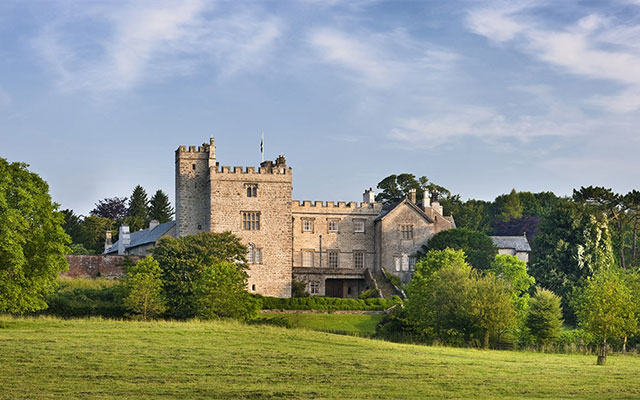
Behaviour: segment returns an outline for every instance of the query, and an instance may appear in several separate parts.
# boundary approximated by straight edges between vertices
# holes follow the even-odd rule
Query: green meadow
[[[399,398],[403,399],[444,398],[640,398],[640,357],[615,355],[609,357],[607,366],[595,366],[595,356],[548,354],[506,351],[491,351],[398,344],[352,336],[337,335],[303,329],[287,329],[268,326],[248,325],[233,321],[143,322],[93,319],[63,320],[49,317],[27,318],[0,316],[0,398],[5,399],[126,399],[225,398],[232,399],[306,399],[311,398],[356,399]]]
[[[259,315],[266,318],[279,317],[284,318],[291,322],[294,327],[329,332],[333,332],[350,333],[368,335],[375,334],[376,326],[383,318],[384,314],[351,314],[329,313],[275,313],[263,312]]]

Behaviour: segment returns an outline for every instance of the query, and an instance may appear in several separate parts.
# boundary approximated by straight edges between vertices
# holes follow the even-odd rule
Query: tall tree
[[[637,331],[637,320],[635,316],[634,303],[631,290],[616,267],[611,267],[606,269],[602,269],[586,280],[584,287],[577,291],[574,300],[580,326],[600,339],[601,343],[597,361],[599,365],[605,364],[606,360],[608,340],[615,337],[621,338]]]
[[[504,280],[510,286],[511,301],[520,317],[524,317],[529,306],[530,297],[529,292],[530,287],[535,284],[535,279],[527,273],[526,263],[515,256],[509,255],[497,255],[491,265],[490,272]]]
[[[127,268],[126,273],[127,275],[124,281],[128,294],[124,299],[125,306],[133,313],[138,315],[144,320],[158,316],[165,311],[165,300],[162,285],[162,272],[157,261],[156,262],[150,255],[140,260],[133,266]]]
[[[146,192],[139,184],[134,189],[129,200],[127,216],[126,221],[129,225],[131,233],[144,228],[149,224],[149,203]]]
[[[112,197],[114,198],[107,198],[100,200],[95,204],[95,208],[90,212],[90,215],[109,219],[115,222],[124,220],[127,216],[127,198]]]
[[[114,222],[108,218],[96,216],[87,216],[82,222],[83,235],[85,239],[83,243],[81,243],[84,247],[98,254],[102,253],[104,250],[105,237],[106,231],[114,228]],[[114,232],[113,241],[117,240],[117,232]]]
[[[511,296],[512,290],[507,282],[489,271],[485,276],[476,276],[473,283],[473,290],[471,303],[472,315],[475,320],[475,324],[482,330],[483,348],[488,350],[489,346],[490,335],[497,334],[499,336],[506,331],[515,326],[517,319],[517,313],[511,301]]]
[[[0,312],[22,313],[46,308],[45,296],[51,293],[55,287],[57,278],[60,272],[69,267],[64,255],[71,238],[63,231],[64,215],[56,211],[59,206],[51,201],[48,184],[40,177],[27,169],[27,163],[11,163],[0,157],[0,235]]]
[[[526,325],[529,330],[535,339],[538,346],[544,346],[556,340],[560,335],[562,328],[562,318],[561,299],[551,291],[542,288],[538,288],[534,296],[531,298],[530,305],[526,319]]]
[[[162,223],[169,222],[174,214],[174,210],[171,206],[168,196],[161,190],[157,190],[155,194],[152,197],[150,201],[149,218],[152,220],[156,220]]]
[[[491,228],[491,221],[489,213],[491,203],[487,201],[471,199],[465,202],[459,201],[459,196],[455,195],[443,201],[443,205],[445,214],[454,216],[457,228],[464,228],[489,234]]]
[[[494,218],[500,221],[507,221],[511,219],[521,218],[523,215],[523,207],[520,201],[519,193],[514,189],[507,195],[502,195],[497,197],[494,202]]]
[[[70,236],[72,243],[77,244],[84,244],[88,239],[87,235],[82,226],[83,218],[77,215],[70,209],[66,209],[61,211],[64,216],[65,220],[62,226],[66,233]]]
[[[388,204],[396,202],[403,199],[412,189],[416,189],[416,199],[419,203],[424,195],[424,188],[429,189],[431,195],[436,199],[445,198],[451,194],[447,189],[434,183],[429,183],[429,181],[424,175],[416,179],[415,175],[407,173],[396,175],[390,175],[378,183],[377,188],[383,191],[376,196],[376,200]]]

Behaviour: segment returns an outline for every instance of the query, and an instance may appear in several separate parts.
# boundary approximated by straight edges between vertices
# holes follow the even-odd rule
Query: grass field
[[[299,329],[287,329],[265,326],[249,326],[234,322],[141,322],[97,320],[24,319],[0,316],[0,399],[77,398],[149,398],[244,398],[253,399],[276,398],[296,399],[317,398],[353,399],[396,398],[412,399],[433,398],[640,398],[640,357],[611,356],[606,367],[595,366],[595,356],[566,355],[500,351],[487,351],[406,345]]]
[[[375,333],[376,326],[381,319],[385,316],[381,314],[342,314],[334,313],[330,314],[318,313],[276,313],[262,312],[259,316],[268,318],[271,317],[282,317],[287,319],[292,323],[294,327],[321,331],[338,332],[344,332],[364,334],[371,334]]]

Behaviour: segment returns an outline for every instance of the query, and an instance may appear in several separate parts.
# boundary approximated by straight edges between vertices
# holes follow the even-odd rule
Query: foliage
[[[560,335],[562,328],[562,311],[559,297],[549,290],[538,288],[535,295],[530,302],[530,307],[526,319],[526,325],[538,345],[544,346],[557,340]]]
[[[127,216],[126,221],[130,227],[130,231],[133,232],[146,228],[149,222],[149,203],[146,192],[139,184],[134,189],[128,203]]]
[[[431,238],[427,244],[423,247],[423,251],[427,253],[433,250],[443,250],[447,248],[463,250],[467,257],[467,261],[475,268],[481,270],[488,269],[492,261],[498,253],[498,250],[493,243],[492,239],[484,233],[470,230],[465,228],[456,228],[439,232]]]
[[[290,320],[283,316],[276,316],[272,317],[259,317],[249,320],[247,324],[254,325],[268,325],[286,328],[288,329],[293,328],[293,324]]]
[[[471,199],[465,202],[455,201],[458,199],[453,199],[454,201],[442,202],[446,213],[454,216],[457,227],[485,233],[489,234],[491,230],[491,221],[490,212],[491,202]]]
[[[196,316],[198,312],[194,287],[206,266],[211,266],[221,262],[229,262],[234,264],[236,268],[246,269],[246,248],[237,237],[229,232],[223,233],[202,233],[174,239],[169,237],[164,237],[159,240],[152,252],[153,256],[159,264],[163,272],[163,281],[167,302],[167,314],[174,318],[184,319]]]
[[[378,298],[381,296],[380,295],[377,289],[371,288],[372,289],[368,289],[362,292],[359,297],[361,299]]]
[[[513,189],[508,195],[501,195],[496,198],[493,205],[494,210],[493,211],[494,218],[499,221],[508,221],[512,219],[517,219],[523,217],[523,207],[521,203],[519,194]]]
[[[525,215],[523,217],[506,221],[494,220],[492,224],[492,234],[498,236],[521,236],[525,233],[528,240],[532,240],[538,233],[541,222],[541,218],[538,216],[531,216]],[[457,224],[457,217],[456,222]]]
[[[428,179],[424,176],[417,179],[414,174],[406,173],[397,175],[392,175],[388,176],[378,183],[377,188],[383,191],[376,196],[376,201],[382,202],[389,204],[402,200],[412,189],[416,189],[416,201],[421,202],[424,195],[424,188],[429,189],[430,193],[434,196],[434,200],[451,195],[446,188],[432,183],[428,183]]]
[[[383,318],[386,314],[372,313],[363,314],[326,312],[308,312],[282,313],[266,312],[262,311],[259,316],[264,318],[273,317],[287,320],[291,327],[343,334],[351,334],[361,336],[369,336],[375,333],[376,326]]]
[[[498,277],[490,271],[485,276],[475,276],[471,297],[471,314],[474,320],[474,324],[483,331],[483,348],[488,349],[489,343],[490,335],[497,334],[499,338],[503,333],[515,326],[517,319],[517,313],[511,300],[512,289],[507,281]]]
[[[166,309],[161,277],[162,273],[158,263],[151,256],[147,256],[139,261],[133,266],[126,269],[127,277],[123,280],[129,294],[124,298],[124,303],[128,310],[133,313],[141,316],[143,320],[161,315]]]
[[[526,263],[515,256],[509,255],[497,255],[491,265],[490,272],[503,279],[509,284],[511,295],[511,302],[520,316],[524,316],[529,304],[529,288],[535,284],[535,279],[527,273]]]
[[[327,311],[350,310],[372,311],[377,310],[384,310],[401,303],[401,299],[397,296],[394,296],[390,299],[373,298],[365,299],[356,299],[338,298],[314,296],[303,298],[283,298],[256,296],[262,299],[262,309],[267,310],[308,310]]]
[[[306,283],[301,281],[292,280],[292,297],[309,297],[310,295],[306,290]]]
[[[29,171],[25,163],[10,163],[0,157],[0,312],[22,313],[46,308],[45,297],[54,291],[58,274],[69,267],[64,256],[70,239],[63,229],[64,217],[62,213],[56,212],[58,205],[52,202],[47,183],[35,173]]]
[[[65,318],[76,318],[94,316],[99,316],[107,318],[123,318],[127,310],[124,304],[123,300],[126,294],[125,287],[117,281],[106,280],[102,279],[66,279],[60,281],[60,285],[57,291],[47,297],[48,308],[43,313]]]
[[[100,200],[95,204],[95,208],[90,212],[90,215],[99,217],[106,218],[112,221],[120,221],[124,220],[127,216],[127,198],[125,197],[121,198],[117,197],[107,198]]]
[[[102,253],[104,250],[105,232],[113,228],[114,226],[114,222],[108,218],[97,216],[87,216],[82,222],[82,229],[86,238],[82,245],[89,250],[93,251],[98,254]]]
[[[61,211],[64,216],[64,222],[62,226],[64,230],[70,238],[72,244],[77,244],[84,245],[88,240],[87,234],[83,228],[82,221],[83,223],[83,217],[76,215],[71,209],[66,209]]]
[[[256,317],[257,313],[261,306],[260,300],[256,297],[251,295],[245,290],[247,283],[247,275],[245,271],[238,268],[233,262],[224,261],[204,266],[194,284],[194,293],[196,301],[196,315],[201,319],[230,318],[249,320]]]
[[[93,250],[86,249],[82,244],[76,243],[74,243],[69,246],[70,252],[69,250],[69,254],[82,255],[89,255],[97,253]]]
[[[585,285],[577,290],[573,299],[580,326],[598,338],[602,347],[598,363],[605,363],[607,340],[611,338],[627,336],[637,331],[638,323],[634,309],[635,303],[632,297],[632,292],[621,273],[614,267],[600,270],[586,280]]]
[[[150,220],[156,220],[160,223],[170,222],[172,217],[175,213],[174,210],[171,206],[169,198],[166,193],[161,190],[157,190],[150,200],[149,205],[149,209],[148,216]]]

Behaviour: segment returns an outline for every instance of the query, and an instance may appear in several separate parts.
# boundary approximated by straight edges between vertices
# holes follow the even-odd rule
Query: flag
[[[260,147],[261,155],[261,161],[264,162],[264,132],[262,132],[261,137],[261,143]]]

